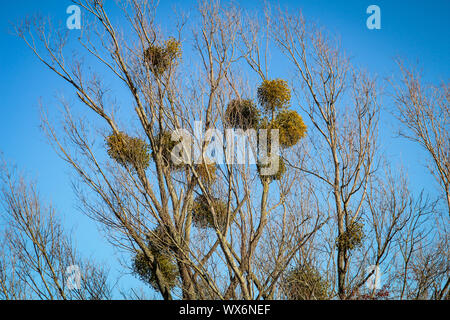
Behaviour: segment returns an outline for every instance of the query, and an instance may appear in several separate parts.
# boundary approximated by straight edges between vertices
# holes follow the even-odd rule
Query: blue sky
[[[17,165],[37,181],[44,199],[51,202],[63,213],[68,226],[73,228],[81,252],[111,266],[114,274],[120,269],[113,251],[99,233],[95,225],[75,209],[75,201],[70,184],[70,171],[49,146],[39,128],[38,100],[42,97],[45,102],[51,102],[57,92],[66,88],[65,84],[38,62],[22,41],[9,33],[10,25],[36,12],[50,15],[57,20],[63,21],[67,19],[66,9],[72,2],[65,0],[17,0],[1,2],[0,19],[0,86],[1,90],[0,113],[0,149],[8,160],[14,161]],[[352,58],[353,62],[383,79],[395,73],[394,57],[402,57],[418,64],[423,70],[426,79],[431,82],[448,81],[449,76],[450,40],[450,0],[416,1],[378,1],[350,0],[342,1],[311,0],[279,1],[280,6],[295,9],[301,8],[305,17],[314,20],[327,29],[341,36],[343,47]],[[423,167],[425,159],[421,150],[405,140],[392,138],[385,150],[394,161],[403,160],[413,186],[419,190],[423,188],[432,193],[436,186]],[[367,30],[366,25],[366,7],[376,3],[381,9],[381,30]],[[197,1],[178,1],[161,0],[158,16],[162,21],[171,14],[172,5],[188,9]],[[392,137],[395,126],[386,116],[381,130],[388,137]],[[251,10],[263,8],[263,1],[247,0],[241,5]],[[391,103],[386,98],[386,108]],[[272,68],[277,67],[277,62],[273,62]]]

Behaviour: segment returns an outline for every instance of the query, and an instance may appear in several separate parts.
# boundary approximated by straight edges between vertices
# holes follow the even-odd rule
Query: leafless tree
[[[187,299],[253,299],[273,297],[278,289],[281,276],[299,250],[325,222],[322,211],[314,204],[313,190],[299,183],[302,175],[292,172],[277,183],[269,179],[261,178],[255,166],[228,163],[207,165],[206,149],[211,140],[197,141],[201,146],[201,166],[191,163],[180,169],[168,166],[164,133],[185,129],[194,136],[194,120],[201,120],[203,130],[224,128],[225,107],[234,99],[251,98],[248,83],[238,72],[246,62],[240,45],[241,12],[233,6],[225,8],[214,2],[200,2],[197,14],[198,24],[186,36],[184,16],[180,16],[170,31],[172,37],[166,36],[155,23],[155,5],[147,1],[127,1],[122,3],[127,24],[121,27],[110,20],[102,1],[74,1],[85,11],[87,21],[79,43],[93,63],[100,63],[103,74],[93,74],[75,57],[68,59],[65,55],[65,46],[72,40],[67,32],[53,28],[47,20],[36,18],[16,28],[17,33],[45,65],[70,84],[81,104],[76,105],[61,98],[63,125],[57,128],[43,107],[43,128],[59,155],[75,170],[79,179],[74,185],[83,211],[102,225],[110,241],[129,255],[142,279],[146,279],[167,300],[175,296]],[[108,153],[113,159],[106,157],[106,146],[95,142],[100,133],[107,143],[116,138],[135,142],[136,152],[128,158],[124,153],[115,157],[110,143]],[[199,204],[198,199],[204,199],[210,220],[201,225],[196,222],[193,207]],[[187,36],[194,52],[193,61],[181,64],[179,46]],[[118,91],[124,92],[131,98],[121,110],[114,103]],[[292,193],[300,188],[306,191],[300,195],[311,201],[299,207]],[[78,117],[77,107],[87,108],[92,113],[85,117]],[[104,82],[106,73],[114,83],[115,91],[109,90]],[[149,158],[145,150],[147,145],[151,152]],[[264,249],[264,244],[270,245],[271,250]]]
[[[251,15],[235,6],[214,1],[202,1],[188,23],[186,15],[178,14],[164,30],[156,21],[157,5],[147,0],[119,1],[123,14],[119,23],[109,16],[102,0],[73,1],[83,9],[85,22],[79,39],[67,30],[55,28],[49,20],[37,16],[16,27],[16,31],[43,64],[68,83],[73,94],[58,100],[61,112],[54,119],[54,112],[42,102],[42,127],[56,152],[75,171],[74,187],[82,211],[102,226],[108,240],[128,258],[131,270],[168,300],[176,298],[195,299],[362,298],[361,290],[371,275],[365,271],[368,265],[380,265],[396,287],[396,297],[447,296],[445,249],[448,245],[445,227],[434,241],[424,234],[432,225],[423,222],[428,213],[437,211],[428,202],[410,193],[405,176],[392,174],[391,164],[381,161],[378,125],[381,106],[379,82],[362,69],[351,64],[336,38],[303,19],[302,15],[266,9],[263,16]],[[261,162],[256,165],[231,161],[219,162],[209,147],[223,138],[215,134],[230,127],[239,128],[251,151],[260,147],[252,137],[251,124],[258,128],[282,128],[285,123],[301,118],[295,111],[282,121],[281,112],[290,112],[291,89],[308,126],[306,138],[282,148],[279,160],[284,166],[273,176],[261,175]],[[423,143],[435,161],[435,176],[439,178],[448,198],[448,136],[445,129],[449,117],[435,118],[434,122],[441,121]],[[170,134],[185,132],[198,149],[197,162],[174,163],[170,149],[180,141]],[[275,78],[269,62],[272,53],[282,55],[295,76],[290,82]],[[433,101],[433,105],[448,113],[448,95],[445,87]],[[420,265],[430,265],[432,270],[411,280],[409,276]],[[261,96],[265,85],[274,87],[280,94],[275,97]],[[10,287],[20,296],[23,289],[19,282]],[[243,107],[249,112],[236,118],[234,110]],[[191,156],[188,146],[182,143],[181,154]],[[364,297],[375,298],[380,293],[364,292]],[[297,131],[300,138],[307,128],[302,124]],[[68,57],[73,47],[82,51]],[[229,161],[239,156],[225,152]],[[134,291],[135,298],[144,296]]]
[[[88,260],[82,259],[76,251],[69,235],[63,228],[60,219],[52,207],[43,205],[33,183],[28,182],[13,169],[2,164],[1,171],[1,230],[2,234],[0,248],[0,298],[9,300],[36,299],[54,300],[81,299],[111,299],[111,289],[108,283],[106,270]],[[70,269],[71,265],[78,274],[73,274],[74,283],[69,283],[72,273]],[[74,281],[79,277],[79,282]]]
[[[298,169],[317,178],[333,195],[332,204],[329,209],[334,212],[337,229],[337,239],[350,235],[361,213],[367,194],[367,190],[371,177],[376,169],[377,129],[380,106],[378,100],[376,82],[364,73],[352,67],[337,41],[329,38],[327,34],[318,28],[310,27],[299,14],[291,14],[281,11],[277,15],[277,23],[273,23],[272,34],[274,40],[291,64],[296,75],[294,86],[303,111],[307,114],[313,126],[310,132],[311,148],[309,165]],[[345,245],[338,245],[337,262],[338,292],[341,299],[346,298],[346,278],[349,267],[349,247]]]
[[[420,74],[416,71],[405,66],[399,59],[397,62],[400,70],[401,79],[397,82],[392,81],[395,94],[397,110],[396,115],[400,122],[404,125],[404,130],[400,132],[402,136],[418,144],[425,149],[430,160],[428,167],[431,173],[436,179],[442,189],[443,195],[450,216],[450,125],[449,88],[447,83],[442,83],[438,86],[425,84]]]

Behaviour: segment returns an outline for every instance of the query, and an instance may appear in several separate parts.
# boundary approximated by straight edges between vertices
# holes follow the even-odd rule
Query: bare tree
[[[398,83],[393,83],[397,109],[397,117],[406,130],[401,131],[402,136],[412,141],[417,143],[426,150],[430,160],[428,167],[431,173],[436,179],[442,189],[447,208],[450,216],[450,123],[449,88],[447,83],[443,83],[438,86],[425,84],[419,73],[407,67],[400,61],[398,61],[401,78]]]
[[[0,259],[0,298],[5,299],[43,299],[47,300],[88,299],[111,299],[111,289],[108,283],[106,271],[88,260],[80,258],[74,247],[70,236],[63,228],[59,218],[53,208],[42,205],[34,184],[27,182],[13,170],[2,164],[1,171],[2,214],[0,219],[2,227]],[[69,283],[73,267],[73,278],[74,282]]]
[[[377,86],[375,81],[362,72],[351,67],[338,42],[319,29],[308,25],[301,15],[293,15],[280,11],[277,16],[277,23],[273,23],[272,35],[276,43],[292,65],[295,71],[294,87],[303,111],[307,114],[313,126],[309,136],[312,144],[309,165],[298,169],[314,176],[332,192],[333,198],[330,211],[334,211],[337,228],[337,272],[339,298],[344,299],[348,293],[346,279],[349,266],[349,252],[352,246],[344,239],[352,237],[358,226],[358,220],[366,198],[368,183],[376,168],[377,125],[380,106],[377,99]]]
[[[166,299],[299,299],[360,298],[363,286],[372,274],[365,272],[368,265],[381,265],[395,286],[397,298],[427,296],[443,297],[447,294],[445,253],[445,227],[435,241],[422,233],[430,230],[431,224],[420,225],[435,208],[410,193],[404,175],[392,175],[389,162],[379,171],[380,159],[378,125],[380,110],[380,91],[377,79],[350,63],[337,39],[297,15],[266,9],[263,16],[253,16],[233,5],[202,0],[188,22],[185,14],[179,14],[164,29],[156,23],[157,5],[147,0],[119,1],[123,15],[120,23],[110,17],[102,0],[73,1],[85,12],[85,24],[79,38],[38,16],[16,27],[16,31],[43,64],[68,83],[72,94],[58,99],[62,111],[55,118],[52,109],[42,104],[42,127],[56,152],[74,171],[74,188],[82,211],[102,226],[107,239],[129,259],[129,269]],[[423,143],[437,164],[434,173],[448,194],[448,118],[444,117]],[[273,77],[269,56],[281,53],[294,76],[291,82]],[[433,100],[433,106],[448,113],[448,95],[445,87]],[[432,270],[412,281],[409,275],[419,264],[432,266]],[[225,144],[238,141],[245,143],[244,152]],[[24,288],[15,282],[11,289],[19,298]],[[238,160],[244,153],[247,158],[254,156],[257,164]],[[385,296],[374,290],[363,295],[370,298]],[[68,57],[69,46],[82,51]],[[281,149],[277,156],[273,150],[277,138]],[[277,164],[275,172],[264,174],[273,164]],[[433,287],[434,294],[424,293],[425,288]],[[269,135],[261,136],[261,129],[269,129]],[[132,290],[131,296],[142,297],[141,293]],[[305,117],[305,123],[296,109],[297,105]],[[225,154],[225,161],[220,160],[220,150]]]
[[[326,221],[321,210],[314,203],[313,190],[299,183],[302,177],[297,173],[285,174],[286,168],[274,176],[262,177],[260,167],[250,164],[220,163],[207,151],[214,138],[208,136],[193,142],[200,146],[200,161],[179,165],[171,162],[171,133],[183,131],[196,138],[195,120],[201,120],[201,130],[244,129],[241,136],[250,141],[251,133],[237,123],[232,108],[247,108],[256,119],[251,124],[256,127],[258,111],[250,93],[257,85],[248,85],[239,72],[246,63],[241,34],[241,11],[232,6],[224,7],[215,2],[199,3],[195,27],[186,34],[184,17],[180,15],[167,37],[154,22],[156,7],[151,1],[123,1],[123,12],[128,24],[119,27],[110,20],[102,1],[74,1],[85,11],[87,22],[78,43],[89,58],[102,66],[102,75],[87,72],[86,66],[74,57],[67,59],[64,48],[71,39],[67,32],[53,28],[48,21],[37,18],[16,28],[17,33],[45,65],[70,84],[80,102],[75,105],[61,98],[63,124],[58,128],[43,107],[43,127],[56,151],[75,171],[79,179],[74,185],[83,211],[102,225],[110,241],[129,256],[131,269],[161,294],[164,299],[179,297],[186,299],[256,299],[273,297],[279,288],[280,278],[299,250]],[[278,115],[274,105],[261,98],[261,108],[272,106],[272,111],[265,111],[266,124],[272,126],[286,118]],[[182,41],[186,37],[195,54],[187,64],[182,59]],[[123,91],[131,98],[122,109],[117,106],[114,92]],[[295,113],[298,126],[296,137],[289,136],[289,144],[295,144],[304,133],[300,116]],[[307,202],[299,208],[293,195],[300,187],[309,192],[300,194]],[[77,117],[78,110],[91,110],[89,117]],[[105,84],[106,75],[117,89],[110,91]],[[282,83],[286,100],[290,97],[289,88]],[[95,141],[99,133],[105,142],[99,146]],[[261,86],[260,95],[272,87]],[[271,249],[268,253],[263,243],[270,244]],[[293,153],[286,147],[286,157]]]

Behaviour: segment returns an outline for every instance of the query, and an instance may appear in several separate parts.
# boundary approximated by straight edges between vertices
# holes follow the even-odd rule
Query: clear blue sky
[[[45,102],[51,102],[56,93],[65,88],[64,83],[37,61],[33,55],[20,40],[9,33],[10,23],[14,23],[28,15],[38,12],[51,15],[57,20],[66,21],[66,7],[72,3],[66,0],[17,0],[15,1],[1,1],[0,14],[0,39],[2,46],[0,53],[0,85],[1,91],[0,114],[0,149],[7,159],[14,161],[31,176],[38,180],[41,193],[46,200],[50,201],[64,213],[68,227],[74,227],[76,239],[82,253],[110,265],[115,270],[120,269],[111,249],[98,232],[94,224],[75,209],[75,201],[70,184],[70,172],[46,142],[39,128],[38,98],[42,97]],[[396,71],[392,58],[399,56],[419,63],[429,81],[437,82],[449,79],[450,37],[450,0],[414,1],[387,1],[343,0],[339,1],[315,0],[280,1],[280,5],[290,8],[302,8],[305,17],[314,20],[327,29],[341,35],[343,46],[354,62],[383,79]],[[410,180],[417,189],[425,188],[428,192],[433,192],[435,186],[423,167],[424,157],[418,148],[401,139],[391,139],[387,151],[394,160],[402,160],[409,172]],[[366,8],[373,3],[381,8],[382,30],[367,30],[366,25]],[[173,4],[187,9],[197,1],[175,0],[161,0],[158,16],[162,21],[169,15]],[[250,9],[263,8],[263,1],[247,0],[241,4]],[[392,134],[393,124],[386,120],[384,132],[387,136]],[[276,67],[275,61],[271,67]]]

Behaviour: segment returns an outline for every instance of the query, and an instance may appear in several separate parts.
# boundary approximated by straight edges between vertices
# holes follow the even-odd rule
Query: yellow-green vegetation
[[[155,75],[160,75],[167,71],[170,67],[174,65],[181,57],[181,43],[173,38],[169,38],[164,44],[160,46],[156,45],[152,45],[147,48],[144,53],[144,58],[150,67],[152,71]]]
[[[149,151],[149,146],[142,139],[128,136],[125,132],[119,132],[118,134],[114,133],[110,135],[106,138],[107,150],[108,155],[113,159],[123,166],[132,165],[138,168],[146,169],[149,165],[150,158]]]
[[[287,82],[281,79],[276,79],[272,80],[264,80],[263,82],[257,90],[257,96],[259,102],[266,112],[273,112],[278,109],[282,109],[288,106],[291,98],[291,93],[289,88]]]
[[[184,167],[183,163],[177,165],[176,166],[172,160],[172,151],[175,146],[181,141],[181,139],[177,141],[173,141],[171,137],[171,133],[167,131],[162,131],[155,135],[154,140],[156,144],[156,148],[158,151],[161,147],[161,153],[164,166],[169,168],[172,170],[178,170]],[[155,159],[156,150],[152,150],[151,156]]]
[[[288,148],[293,146],[297,144],[299,140],[305,136],[307,128],[303,121],[302,117],[294,110],[284,110],[278,113],[274,122],[273,129],[279,129],[279,140],[282,147]]]
[[[279,96],[284,96],[286,98],[275,99],[274,97],[278,94],[273,94],[273,98],[265,98],[266,104],[274,106],[272,109],[272,117],[267,116],[261,119],[258,126],[259,130],[267,130],[266,152],[271,153],[271,146],[272,138],[271,134],[272,130],[277,129],[278,131],[279,143],[282,148],[289,148],[297,144],[301,138],[305,137],[307,128],[303,121],[302,117],[295,111],[286,109],[285,107],[288,103],[290,98],[290,93],[286,83],[282,80],[274,80],[272,81],[264,81],[260,88],[258,88],[258,95],[261,103],[264,107],[261,97],[263,96],[262,92],[271,90],[281,92]],[[286,167],[285,162],[282,157],[279,157],[279,167],[277,173],[270,175],[262,175],[261,168],[267,167],[271,164],[266,165],[258,164],[258,172],[261,178],[262,179],[267,181],[280,180],[286,171]],[[261,138],[261,131],[260,133],[259,148],[261,149],[264,142]],[[286,91],[282,89],[280,89],[285,87]],[[265,96],[272,96],[268,94]],[[283,95],[282,92],[286,93]]]
[[[199,228],[214,228],[213,215],[211,207],[208,203],[206,196],[202,195],[198,195],[194,201],[192,209],[192,213],[194,224]],[[225,202],[221,200],[216,198],[211,198],[212,206],[214,210],[219,228],[223,229],[226,224],[227,210],[227,206]]]
[[[259,110],[255,104],[250,100],[233,99],[228,105],[225,114],[224,121],[226,126],[245,129],[252,128],[260,130],[259,135],[259,143],[258,145],[260,152],[265,143],[266,149],[266,153],[270,153],[272,148],[272,138],[271,133],[274,129],[278,131],[279,144],[281,148],[289,148],[297,144],[306,134],[307,128],[301,116],[296,111],[288,109],[291,98],[291,91],[286,81],[281,79],[276,79],[272,80],[264,80],[257,89],[257,98],[262,110]],[[286,171],[286,163],[280,155],[279,160],[279,164],[277,172],[271,175],[262,175],[262,168],[271,167],[271,164],[263,165],[259,158],[257,167],[259,175],[263,181],[267,181],[280,180]],[[261,130],[267,130],[267,140],[263,141],[261,134]],[[265,117],[260,117],[262,113]]]
[[[166,53],[173,59],[177,59],[181,58],[181,43],[177,40],[173,38],[169,38],[165,43],[166,49]]]
[[[363,228],[363,224],[358,222],[354,222],[349,226],[347,227],[346,231],[336,238],[336,245],[340,248],[344,248],[348,250],[352,250],[353,249],[361,246],[362,245],[362,241],[365,235],[364,236]]]
[[[158,287],[156,279],[155,268],[150,262],[146,255],[142,252],[138,252],[134,258],[133,265],[133,269],[136,274],[140,277],[140,279],[148,283],[156,290],[158,290]],[[161,254],[157,254],[155,257],[159,268],[164,279],[165,284],[171,289],[175,287],[177,280],[179,274],[177,266],[173,257]]]
[[[170,241],[162,227],[158,225],[147,237],[148,247],[154,257],[164,279],[163,280],[168,287],[172,289],[175,287],[179,274],[175,259],[173,257],[170,250]],[[155,271],[155,265],[152,265],[150,261],[142,251],[138,251],[133,260],[133,270],[142,280],[148,282],[156,291],[158,288]]]
[[[266,148],[267,152],[270,152],[271,148],[272,136],[271,134],[273,129],[278,129],[274,120],[270,121],[267,117],[265,117],[261,119],[261,120],[258,127],[259,133],[259,146],[261,149],[261,144],[264,143],[261,130],[266,130]],[[280,137],[280,131],[278,134],[279,134]]]
[[[170,253],[170,249],[172,246],[172,242],[169,237],[164,227],[160,225],[158,225],[155,229],[148,233],[146,237],[147,237],[148,246],[153,253],[163,253],[168,254]]]
[[[216,165],[213,163],[203,163],[195,165],[195,169],[202,183],[209,184],[213,183],[216,179],[217,178],[216,169]]]
[[[287,272],[286,276],[283,281],[283,290],[288,300],[324,300],[329,299],[329,283],[324,279],[322,277],[317,269],[308,265],[302,265],[294,268]]]
[[[279,139],[279,143],[282,148],[289,148],[297,144],[306,134],[307,129],[301,116],[296,111],[286,109],[289,105],[291,97],[291,93],[289,88],[287,82],[281,79],[276,79],[272,80],[264,80],[257,90],[258,101],[266,113],[265,117],[259,120],[258,129],[267,131],[266,151],[270,152],[272,139],[271,134],[271,130],[278,129]],[[284,161],[280,156],[279,161],[279,168],[276,174],[265,176],[261,175],[261,169],[263,165],[258,164],[258,172],[262,179],[276,180],[280,180],[286,171],[286,166]],[[263,143],[260,135],[259,147]],[[270,165],[264,165],[269,168]]]
[[[268,168],[272,167],[272,163],[266,164],[264,164],[258,163],[257,168],[260,175],[261,179],[267,179],[270,181],[279,180],[282,178],[286,171],[286,167],[285,162],[281,156],[279,156],[278,161],[278,169],[274,174],[270,175],[262,175],[261,169],[264,168]]]
[[[258,124],[260,116],[260,113],[255,104],[249,99],[242,100],[240,99],[233,99],[228,105],[225,114],[225,122],[227,126],[234,128],[239,128],[245,130],[252,128],[256,128]]]

